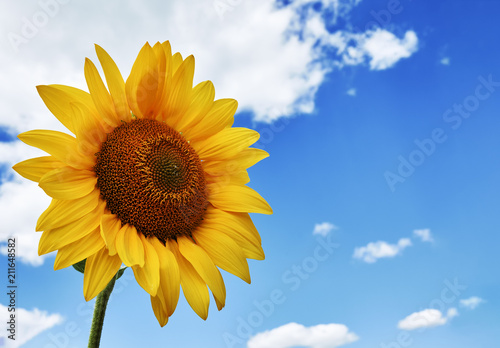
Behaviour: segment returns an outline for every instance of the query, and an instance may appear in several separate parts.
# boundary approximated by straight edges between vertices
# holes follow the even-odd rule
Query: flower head
[[[25,178],[35,181],[53,199],[49,207],[38,219],[36,230],[43,231],[39,245],[39,255],[57,251],[54,269],[61,269],[86,259],[84,278],[84,298],[89,301],[101,292],[123,264],[132,268],[137,282],[151,297],[152,308],[161,326],[165,325],[176,308],[181,286],[188,303],[199,316],[206,320],[210,300],[207,285],[212,293],[219,310],[224,307],[226,291],[219,267],[250,283],[247,258],[264,259],[260,237],[249,216],[249,212],[269,214],[273,212],[263,197],[245,185],[250,181],[246,169],[269,155],[265,151],[248,147],[258,140],[259,134],[253,130],[232,127],[237,104],[233,99],[216,99],[213,84],[208,80],[193,87],[194,63],[193,55],[183,59],[180,53],[172,54],[169,41],[151,46],[147,43],[142,48],[125,83],[115,63],[103,49],[96,45],[96,52],[104,73],[107,87],[92,62],[86,58],[84,70],[89,92],[62,85],[37,86],[38,91],[46,106],[73,135],[49,130],[33,130],[18,135],[21,140],[50,154],[15,164],[14,169]]]

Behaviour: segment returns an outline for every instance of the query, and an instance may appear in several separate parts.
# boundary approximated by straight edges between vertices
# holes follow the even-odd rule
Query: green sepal
[[[73,268],[79,272],[82,273],[84,273],[86,261],[86,259],[83,260],[75,264],[73,264]],[[116,277],[116,281],[117,280],[122,276],[124,272],[127,267],[124,267],[119,269],[115,277]]]
[[[120,268],[116,275],[116,280],[118,280],[123,274],[127,267],[122,267],[124,268]]]
[[[73,264],[73,268],[79,272],[82,273],[84,273],[86,261],[86,259],[83,260],[75,264]]]

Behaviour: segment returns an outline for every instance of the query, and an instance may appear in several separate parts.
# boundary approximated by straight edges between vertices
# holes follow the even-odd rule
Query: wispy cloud
[[[441,64],[444,65],[450,65],[450,58],[448,57],[443,57],[440,61]]]
[[[447,312],[445,317],[442,312],[436,309],[426,309],[419,312],[413,313],[402,320],[398,322],[398,328],[404,330],[413,330],[421,328],[425,328],[439,326],[446,324],[450,319],[458,315],[458,312],[456,308],[450,308]]]
[[[257,334],[250,339],[247,344],[247,348],[290,348],[300,346],[306,348],[333,348],[357,341],[359,339],[357,335],[349,331],[347,326],[340,324],[324,324],[308,327],[295,323],[290,323],[280,327]]]
[[[341,40],[336,40],[337,47],[341,53],[344,64],[353,65],[357,65],[367,61],[371,70],[383,70],[393,67],[400,59],[408,58],[418,50],[418,38],[415,32],[410,30],[406,32],[401,39],[392,33],[384,29],[379,29],[374,31],[370,31],[360,34],[342,33]]]
[[[32,310],[28,310],[21,308],[16,308],[16,316],[18,319],[17,324],[16,322],[17,327],[15,340],[7,339],[4,340],[6,348],[16,348],[21,346],[42,332],[51,328],[63,322],[63,317],[59,314],[48,314],[48,312],[40,310],[36,308]],[[8,313],[8,307],[4,306],[0,303],[0,311],[3,313]],[[1,335],[8,334],[10,333],[5,331]]]
[[[87,89],[81,70],[84,54],[93,55],[91,46],[77,33],[83,30],[88,31],[90,37],[101,37],[105,41],[99,43],[115,57],[120,67],[126,62],[125,72],[134,58],[130,47],[139,48],[145,38],[170,39],[174,49],[185,54],[196,54],[196,81],[210,79],[215,83],[218,97],[233,97],[239,101],[240,110],[253,111],[256,120],[270,122],[280,117],[313,112],[315,107],[315,94],[329,72],[347,65],[368,64],[373,71],[391,68],[400,60],[411,56],[418,48],[418,38],[414,31],[409,30],[400,38],[385,28],[358,33],[344,29],[332,31],[332,26],[348,19],[360,1],[320,0],[322,7],[315,7],[316,0],[293,1],[284,6],[276,6],[276,0],[246,1],[233,5],[221,16],[212,2],[178,1],[157,1],[139,7],[132,2],[126,2],[119,8],[100,4],[100,12],[88,5],[74,2],[63,5],[48,25],[38,31],[36,36],[16,46],[7,44],[0,53],[0,59],[10,67],[2,79],[13,83],[0,88],[6,102],[3,108],[6,114],[16,115],[20,112],[19,105],[23,105],[24,122],[28,114],[32,119],[34,108],[40,116],[40,103],[32,86],[45,82],[71,83]],[[6,32],[20,35],[18,18],[30,17],[35,8],[14,2],[7,5],[4,26]],[[60,49],[56,54],[48,53],[44,44],[46,35]],[[127,45],[113,38],[123,34],[127,35]],[[22,129],[29,126],[11,119],[8,124],[14,123]],[[103,18],[104,14],[112,10],[117,16]],[[91,12],[95,21],[90,22],[86,20]],[[123,24],[134,21],[134,29]],[[334,16],[325,16],[325,11]],[[102,32],[109,33],[103,38]]]
[[[337,226],[329,222],[325,222],[316,224],[315,225],[313,232],[313,235],[317,235],[326,236],[332,231],[338,228],[337,227]]]
[[[411,240],[407,238],[402,238],[395,244],[390,244],[384,241],[379,241],[370,243],[363,247],[355,248],[354,252],[353,257],[361,260],[368,263],[372,263],[376,262],[379,258],[390,258],[394,257],[402,252],[406,248],[412,245]]]
[[[401,238],[395,245],[384,241],[380,241],[368,243],[366,246],[354,248],[353,258],[360,259],[367,263],[373,263],[382,258],[391,258],[401,254],[404,249],[413,245],[410,238]],[[417,229],[413,231],[413,237],[418,239],[423,242],[433,242],[434,240],[432,235],[430,229]]]
[[[430,229],[418,229],[413,231],[413,235],[421,240],[421,241],[426,242],[433,242],[434,240],[432,235]]]
[[[485,301],[485,300],[481,298],[476,296],[473,296],[467,299],[461,299],[460,301],[460,305],[471,310],[473,310],[482,303],[486,302]]]
[[[357,92],[357,90],[355,88],[351,88],[347,90],[346,94],[353,97],[356,96]]]

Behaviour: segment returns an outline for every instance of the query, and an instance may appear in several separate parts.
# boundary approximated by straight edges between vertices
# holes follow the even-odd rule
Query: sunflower
[[[153,311],[161,326],[165,325],[176,308],[181,288],[188,303],[201,318],[207,319],[211,291],[219,310],[225,306],[226,290],[219,268],[231,273],[250,283],[247,259],[264,260],[260,237],[248,213],[272,214],[270,206],[257,192],[245,185],[250,181],[246,169],[269,155],[265,151],[249,147],[260,138],[255,130],[232,127],[238,103],[232,99],[214,99],[215,91],[211,81],[202,82],[193,87],[194,56],[183,59],[180,53],[172,54],[169,41],[151,46],[147,43],[141,49],[125,82],[116,64],[104,49],[96,45],[96,52],[104,73],[107,88],[91,59],[85,59],[84,73],[89,92],[63,85],[38,86],[37,90],[48,109],[73,135],[51,130],[32,130],[19,135],[20,141],[45,151],[50,155],[22,161],[13,167],[20,175],[36,182],[52,199],[51,203],[37,220],[36,231],[42,231],[38,252],[42,255],[58,250],[53,269],[62,269],[86,259],[83,284],[84,297],[88,301],[100,293],[124,264],[132,269],[138,284],[150,295]]]

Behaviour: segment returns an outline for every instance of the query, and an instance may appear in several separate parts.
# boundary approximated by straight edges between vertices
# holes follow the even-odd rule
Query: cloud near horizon
[[[63,322],[63,317],[59,314],[50,314],[46,311],[42,311],[36,308],[29,310],[17,307],[16,310],[16,318],[18,319],[17,326],[16,339],[14,340],[4,338],[5,348],[16,348],[21,346],[42,332],[51,328]],[[6,314],[5,318],[8,322],[8,308],[0,303],[0,311]],[[8,332],[5,332],[1,335],[8,335]]]
[[[308,327],[292,322],[271,330],[259,333],[251,338],[247,344],[247,348],[290,348],[298,346],[306,348],[332,348],[339,347],[356,341],[360,338],[353,333],[343,324],[324,324]]]

